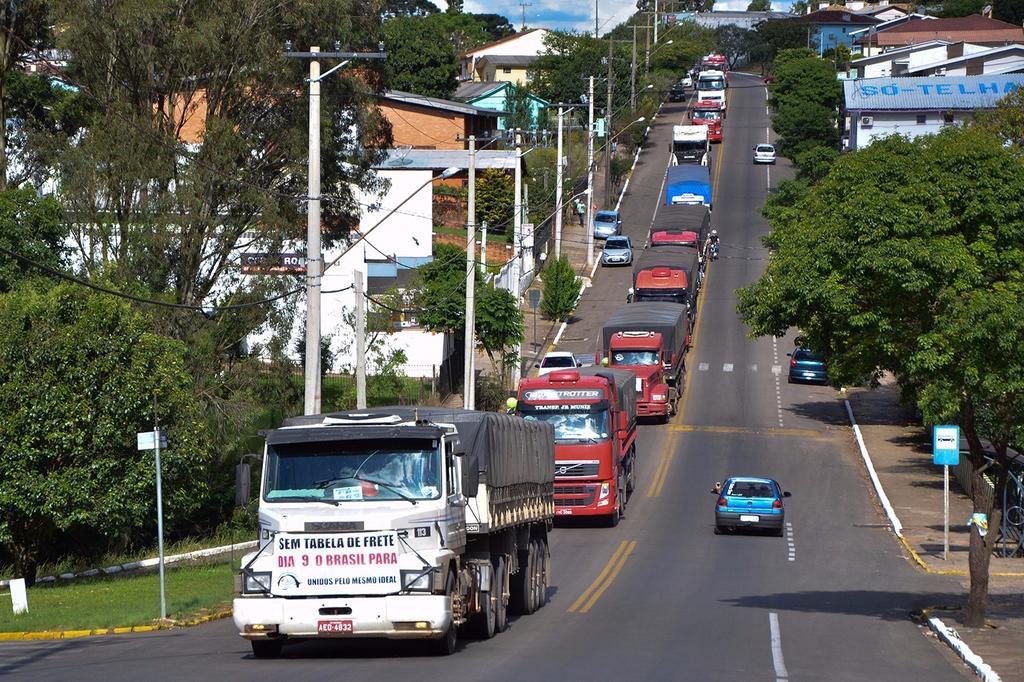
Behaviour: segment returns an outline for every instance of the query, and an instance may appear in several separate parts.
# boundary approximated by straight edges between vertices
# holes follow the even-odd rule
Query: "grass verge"
[[[102,577],[82,580],[73,583],[34,587],[28,591],[29,612],[15,616],[11,611],[8,591],[0,592],[0,632],[30,632],[123,627],[150,624],[159,619],[159,578],[157,573],[143,575]],[[166,572],[166,592],[168,617],[177,620],[188,620],[229,606],[233,595],[233,564],[226,562],[169,568]]]

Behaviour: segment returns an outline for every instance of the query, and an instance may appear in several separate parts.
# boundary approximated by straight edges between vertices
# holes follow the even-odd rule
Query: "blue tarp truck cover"
[[[708,167],[692,164],[668,167],[665,186],[665,204],[702,204],[712,207],[712,192],[710,174]]]

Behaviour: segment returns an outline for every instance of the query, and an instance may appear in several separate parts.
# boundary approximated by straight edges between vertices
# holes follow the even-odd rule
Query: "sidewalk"
[[[971,502],[952,475],[950,479],[950,551],[948,560],[943,560],[943,493],[942,468],[932,463],[930,435],[915,421],[912,410],[900,405],[898,387],[889,381],[876,389],[850,389],[848,398],[880,481],[902,525],[905,544],[920,567],[931,573],[956,576],[964,591],[959,603],[935,605],[953,610],[936,610],[933,614],[958,631],[963,640],[1006,680],[1024,681],[1024,558],[991,558],[990,596],[988,618],[991,627],[977,630],[963,628],[960,608],[964,605],[969,587],[968,545],[969,537],[966,522],[972,511]]]

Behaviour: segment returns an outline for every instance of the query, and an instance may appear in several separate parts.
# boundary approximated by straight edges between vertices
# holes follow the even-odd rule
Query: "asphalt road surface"
[[[873,505],[836,393],[828,388],[787,384],[784,375],[792,339],[750,341],[735,311],[735,289],[755,280],[768,257],[758,238],[768,229],[759,212],[771,186],[792,174],[785,162],[770,168],[752,166],[752,146],[769,138],[765,91],[758,78],[733,75],[724,143],[715,146],[712,173],[716,180],[714,224],[722,236],[722,258],[710,266],[680,414],[667,426],[642,426],[639,451],[639,484],[622,523],[614,530],[577,524],[557,528],[552,539],[553,577],[549,604],[535,615],[513,620],[508,631],[489,641],[464,641],[455,655],[438,659],[409,644],[326,641],[287,645],[282,660],[255,660],[229,620],[159,633],[0,645],[0,678],[38,680],[182,679],[543,680],[963,680],[967,673],[907,618],[911,610],[944,601],[961,590],[952,580],[919,574],[907,563]],[[713,483],[732,474],[776,477],[789,492],[786,536],[713,535]],[[666,104],[657,118],[622,207],[625,231],[642,245],[660,193],[673,125],[683,119],[685,104]],[[582,299],[577,318],[564,333],[559,349],[591,353],[603,318],[625,299],[630,270],[602,268]]]

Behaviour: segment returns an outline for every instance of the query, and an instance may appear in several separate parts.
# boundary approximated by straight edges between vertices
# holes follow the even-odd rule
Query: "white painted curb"
[[[965,663],[974,671],[977,676],[986,682],[1001,682],[1000,676],[979,656],[973,652],[954,629],[947,626],[939,619],[935,617],[929,617],[927,621],[929,626],[946,644],[952,648]]]
[[[859,428],[856,422],[849,400],[844,400],[845,405],[859,449],[868,472],[877,495],[890,522],[893,531],[898,537],[902,537],[902,526],[880,482]]]
[[[57,576],[46,576],[37,579],[36,583],[50,583],[55,582],[59,579],[63,581],[99,575],[108,575],[145,568],[156,567],[159,563],[159,557],[146,559],[98,569],[91,569],[77,573],[64,573]],[[239,543],[189,552],[165,557],[164,565],[200,558],[212,556],[229,552],[235,549],[246,549],[257,546],[258,542],[254,540]],[[0,588],[8,587],[10,580],[0,580]]]

